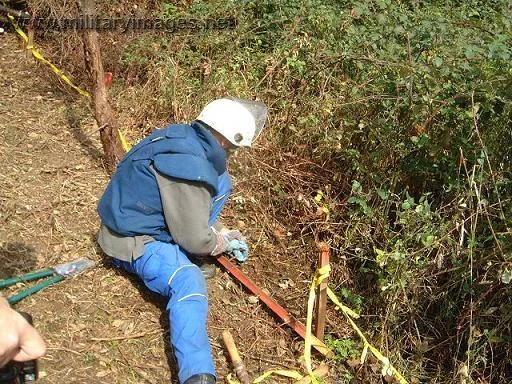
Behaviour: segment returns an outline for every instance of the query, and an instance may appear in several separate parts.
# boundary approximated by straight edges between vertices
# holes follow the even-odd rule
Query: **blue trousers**
[[[144,248],[144,254],[132,262],[113,259],[114,265],[131,273],[138,275],[149,289],[168,298],[167,310],[170,324],[170,340],[175,352],[179,370],[178,374],[180,383],[184,383],[187,379],[196,374],[203,373],[208,373],[216,376],[211,350],[206,328],[208,308],[206,281],[199,267],[191,262],[184,250],[176,244],[155,241],[146,244]],[[212,200],[209,222],[210,227],[216,221],[231,192],[230,175],[226,172],[219,177],[219,196]]]
[[[208,307],[206,282],[199,267],[191,262],[187,256],[178,245],[154,241],[145,245],[144,255],[131,263],[113,258],[114,265],[139,276],[150,290],[169,298],[167,308],[170,324],[170,340],[175,352],[179,370],[179,380],[182,384],[190,377],[196,374],[205,373],[216,375],[206,328]]]

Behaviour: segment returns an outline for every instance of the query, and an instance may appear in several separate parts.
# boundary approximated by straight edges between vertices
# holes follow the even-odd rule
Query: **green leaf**
[[[356,204],[360,202],[361,200],[361,198],[354,196],[353,196],[348,199],[348,203],[352,204]]]
[[[374,249],[374,250],[376,254],[376,259],[377,263],[381,268],[387,265],[388,254],[385,251],[375,248]]]
[[[505,284],[510,284],[512,281],[512,271],[508,269],[506,269],[502,272],[501,277],[501,281]]]
[[[412,197],[407,194],[406,201],[405,199],[401,206],[403,210],[407,210],[414,206],[415,205],[414,200],[414,198]]]
[[[318,189],[317,194],[314,199],[316,202],[320,202],[322,199],[324,195],[322,191]]]
[[[389,255],[394,261],[400,261],[405,260],[406,256],[407,255],[403,253],[397,250],[395,251]]]
[[[380,188],[376,190],[377,194],[382,200],[387,201],[389,197],[389,192],[387,190],[381,189]]]
[[[362,192],[362,187],[360,183],[358,181],[354,180],[352,184],[352,192],[358,193]]]
[[[426,235],[421,238],[421,243],[422,241],[423,246],[428,247],[432,246],[434,242],[436,237],[432,235]]]

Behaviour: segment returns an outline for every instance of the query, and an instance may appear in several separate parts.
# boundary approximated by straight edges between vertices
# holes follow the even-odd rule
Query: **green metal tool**
[[[65,279],[69,277],[74,276],[95,265],[94,261],[84,258],[58,265],[53,268],[49,268],[39,271],[29,273],[21,276],[11,277],[6,279],[0,280],[0,289],[14,285],[20,282],[25,282],[47,278],[47,279],[14,295],[8,297],[7,300],[10,304],[14,304],[27,297],[39,291]]]

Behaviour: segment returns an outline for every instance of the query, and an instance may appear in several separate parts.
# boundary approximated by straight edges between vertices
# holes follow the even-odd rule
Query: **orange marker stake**
[[[233,364],[234,370],[238,378],[242,384],[251,384],[252,381],[241,359],[236,346],[233,338],[231,334],[228,330],[224,330],[222,334],[223,339]]]

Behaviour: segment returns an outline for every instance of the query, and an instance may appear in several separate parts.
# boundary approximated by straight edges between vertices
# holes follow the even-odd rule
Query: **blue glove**
[[[229,241],[228,245],[226,247],[225,252],[236,258],[240,263],[245,262],[248,258],[248,246],[244,239],[234,239]]]

